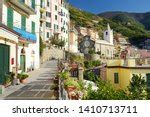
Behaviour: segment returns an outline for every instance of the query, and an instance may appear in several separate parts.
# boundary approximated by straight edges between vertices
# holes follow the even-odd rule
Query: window
[[[119,77],[118,73],[114,73],[114,83],[117,84],[119,83]]]
[[[35,34],[35,22],[32,21],[32,25],[31,23],[32,28],[30,29],[32,29],[32,33]]]
[[[55,20],[57,20],[57,15],[55,15]]]
[[[11,8],[7,8],[7,25],[9,28],[13,28],[13,10]]]
[[[35,9],[35,0],[32,0],[32,8]]]
[[[57,12],[58,9],[56,5],[55,4],[55,9]]]
[[[47,0],[47,5],[49,8],[50,4],[49,0]]]
[[[46,23],[46,27],[51,28],[51,23],[47,22]]]
[[[51,13],[50,12],[46,12],[46,16],[49,17],[51,17]]]
[[[108,32],[106,32],[106,35],[108,35]]]
[[[48,31],[47,34],[47,38],[51,37],[50,36]]]
[[[25,16],[21,16],[21,28],[22,30],[26,30],[26,17]]]

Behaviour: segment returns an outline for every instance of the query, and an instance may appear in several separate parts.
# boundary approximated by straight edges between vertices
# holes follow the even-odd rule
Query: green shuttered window
[[[13,9],[9,8],[7,8],[7,25],[9,28],[13,28]]]
[[[35,0],[32,0],[32,8],[35,9]]]
[[[32,29],[32,33],[35,34],[35,22],[32,21],[32,28],[31,26]]]
[[[21,16],[21,29],[26,30],[26,17],[25,16]]]
[[[114,83],[117,84],[119,83],[119,77],[118,73],[114,73]]]

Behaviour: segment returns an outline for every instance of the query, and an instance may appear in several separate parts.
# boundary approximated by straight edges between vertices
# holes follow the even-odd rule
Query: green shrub
[[[12,82],[11,81],[11,75],[10,74],[6,74],[5,77],[4,85],[5,84]]]
[[[65,72],[60,72],[58,75],[58,77],[62,79],[63,80],[64,80],[68,79],[70,75],[69,71],[63,71]]]
[[[96,67],[101,65],[101,62],[97,60],[95,61],[84,61],[84,64],[85,68],[89,69],[88,68]]]
[[[25,79],[29,77],[29,75],[24,73],[20,73],[22,74],[18,74],[17,77],[17,78],[21,80]]]
[[[64,87],[66,88],[72,86],[78,88],[76,89],[80,89],[80,84],[79,86],[78,82],[71,78],[69,78],[66,82],[65,80]]]

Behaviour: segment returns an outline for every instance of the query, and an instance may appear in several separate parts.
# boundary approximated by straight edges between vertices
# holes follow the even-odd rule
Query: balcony
[[[42,22],[46,22],[46,16],[41,16],[40,21]]]
[[[7,2],[9,5],[11,7],[15,10],[22,14],[26,15],[27,16],[36,14],[35,10],[35,6],[31,5],[31,3],[30,2],[26,3],[25,4],[24,0],[7,0]]]

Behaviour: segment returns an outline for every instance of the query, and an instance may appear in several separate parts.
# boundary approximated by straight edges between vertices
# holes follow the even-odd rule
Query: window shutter
[[[25,16],[21,16],[21,29],[26,30],[26,17]]]
[[[7,8],[7,25],[9,28],[13,28],[13,10],[11,8]]]
[[[32,0],[32,8],[35,9],[35,0]]]
[[[118,73],[114,73],[114,83],[117,84],[119,83],[119,78]]]
[[[35,34],[35,22],[32,21],[32,33]]]

